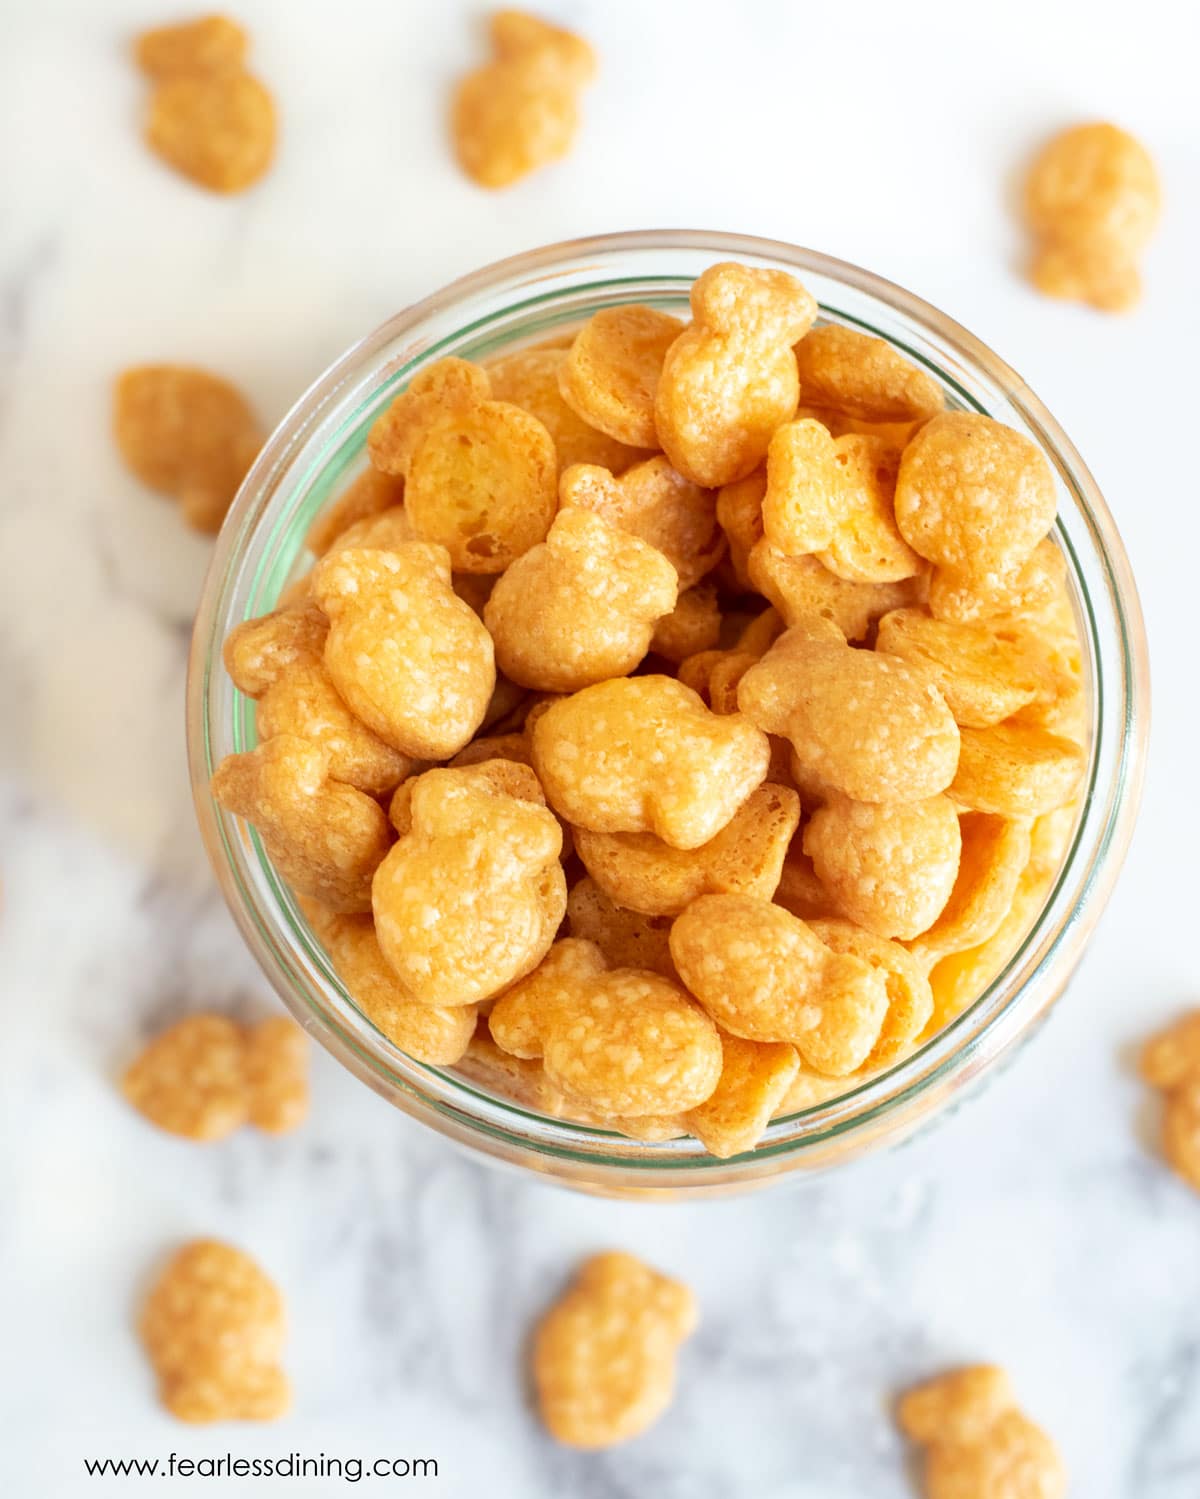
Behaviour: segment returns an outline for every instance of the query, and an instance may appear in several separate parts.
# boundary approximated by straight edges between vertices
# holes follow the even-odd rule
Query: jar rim
[[[501,1160],[540,1158],[548,1172],[594,1190],[694,1187],[719,1190],[781,1175],[781,1165],[817,1165],[851,1135],[862,1145],[906,1131],[949,1090],[988,1069],[1049,1005],[1074,967],[1115,881],[1136,818],[1148,732],[1148,661],[1140,605],[1120,536],[1095,481],[1065,433],[1020,377],[976,337],[917,296],[860,267],[782,242],[705,231],[667,230],[613,234],[548,245],[480,268],[405,309],[357,342],[308,388],[272,434],[238,494],[215,547],[194,628],[188,680],[188,743],[194,798],[202,834],[227,902],[257,961],[294,1015],[365,1082],[445,1135]],[[1044,451],[1071,506],[1055,527],[1077,603],[1092,692],[1092,739],[1083,806],[1054,884],[1026,935],[980,996],[911,1055],[840,1095],[775,1121],[754,1152],[719,1161],[690,1138],[651,1144],[544,1115],[492,1096],[451,1071],[414,1062],[374,1029],[341,985],[292,896],[273,871],[254,833],[214,803],[208,781],[219,758],[252,742],[253,710],[220,669],[223,637],[237,623],[273,607],[311,519],[363,444],[370,418],[420,366],[449,352],[513,343],[512,324],[527,341],[541,318],[579,321],[602,294],[612,302],[683,297],[699,269],[725,258],[786,269],[815,282],[822,315],[880,336],[933,372],[958,402],[1021,426]],[[841,306],[831,304],[820,288],[836,289]]]

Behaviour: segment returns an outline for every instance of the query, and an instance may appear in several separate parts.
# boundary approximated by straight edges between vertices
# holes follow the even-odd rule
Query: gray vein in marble
[[[3,398],[9,381],[14,377],[16,364],[24,346],[28,330],[33,320],[33,301],[40,287],[48,280],[58,261],[60,253],[60,240],[57,232],[45,231],[7,261],[9,269],[0,278],[0,417],[3,413]]]
[[[1192,1495],[1200,1492],[1200,1339],[1186,1338],[1147,1365],[1138,1365],[1130,1372],[1130,1393],[1146,1413],[1140,1424],[1129,1466],[1129,1486],[1131,1494],[1140,1495],[1152,1484],[1157,1492],[1190,1479],[1192,1487],[1178,1491]]]
[[[93,514],[88,517],[100,579],[112,598],[132,604],[177,645],[178,649],[166,666],[162,686],[175,686],[182,682],[190,649],[195,608],[193,599],[184,600],[171,607],[155,594],[153,585],[143,567],[129,568],[128,543],[119,541],[103,515]],[[160,497],[164,505],[174,504],[170,498]]]

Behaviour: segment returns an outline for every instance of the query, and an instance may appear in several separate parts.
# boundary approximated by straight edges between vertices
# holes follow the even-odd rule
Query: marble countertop
[[[1128,1062],[1135,1040],[1200,994],[1197,960],[1197,562],[1200,544],[1193,437],[1199,319],[1200,123],[1184,9],[1166,0],[1088,9],[1014,0],[1001,13],[946,3],[809,7],[778,0],[546,0],[545,8],[595,39],[604,61],[575,158],[499,199],[483,196],[452,169],[442,134],[446,82],[477,56],[476,5],[238,0],[285,123],[279,166],[257,191],[226,203],[189,188],[144,153],[136,129],[142,86],[121,50],[131,31],[164,18],[162,0],[46,0],[7,7],[0,21],[0,998],[0,1491],[28,1497],[153,1491],[83,1477],[83,1456],[326,1454],[437,1458],[441,1473],[420,1492],[505,1499],[897,1499],[911,1491],[886,1400],[904,1382],[959,1360],[998,1359],[1066,1453],[1075,1493],[1091,1499],[1193,1499],[1200,1491],[1200,1204],[1147,1151],[1152,1112]],[[109,380],[124,364],[159,358],[204,362],[240,381],[270,422],[344,346],[409,300],[483,261],[574,234],[667,224],[736,229],[812,244],[877,270],[942,306],[1002,352],[1057,414],[1090,463],[1121,525],[1143,592],[1155,672],[1155,730],[1143,814],[1124,876],[1072,990],[1034,1046],[967,1108],[905,1150],[785,1192],[675,1208],[589,1200],[476,1165],[414,1127],[321,1054],[311,1124],[281,1142],[247,1135],[203,1151],[155,1134],[120,1104],[112,1078],[143,1035],[190,1007],[268,1013],[273,1003],[217,895],[194,828],[183,755],[182,696],[189,623],[210,547],[122,471],[107,436]],[[522,1353],[532,1317],[581,1254],[628,1246],[696,1287],[704,1323],[682,1358],[677,1403],[651,1435],[604,1456],[568,1454],[547,1440],[526,1406]],[[131,1307],[162,1253],[190,1234],[223,1235],[250,1249],[287,1290],[296,1412],[277,1428],[186,1430],[162,1413],[131,1329]],[[1148,140],[1164,171],[1168,210],[1137,315],[1113,321],[1038,299],[1014,273],[1023,248],[1005,195],[1029,146],[1060,123],[1099,114],[1120,119]],[[262,1485],[230,1479],[217,1492],[249,1495]],[[340,1493],[331,1479],[296,1489]]]

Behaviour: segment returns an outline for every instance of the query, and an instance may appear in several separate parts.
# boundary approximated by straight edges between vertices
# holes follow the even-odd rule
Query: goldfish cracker
[[[1136,261],[1155,231],[1161,212],[1161,190],[1154,164],[1146,149],[1131,134],[1110,123],[1100,122],[1074,126],[1055,135],[1036,157],[1025,185],[1025,214],[1038,242],[1031,270],[1032,283],[1047,295],[1084,301],[1103,311],[1125,311],[1138,301],[1142,290]]]
[[[644,969],[670,979],[678,979],[669,950],[670,918],[649,916],[623,908],[613,901],[590,876],[577,881],[569,892],[567,907],[570,936],[588,941],[598,947],[608,967]]]
[[[228,381],[192,366],[146,365],[128,369],[119,376],[114,389],[113,425],[116,442],[126,465],[147,487],[177,499],[186,522],[198,531],[217,532],[242,481],[262,445],[262,430],[244,397]]]
[[[879,622],[875,649],[923,668],[939,688],[960,727],[988,728],[1010,717],[1037,697],[1045,680],[1029,651],[983,627],[934,619],[919,609],[900,609],[883,616]]]
[[[574,141],[579,124],[578,95],[595,73],[595,58],[590,46],[579,37],[517,10],[501,10],[492,15],[490,26],[493,59],[464,77],[454,93],[451,115],[451,136],[460,166],[477,184],[492,189],[508,187],[524,176],[568,154]]]
[[[826,1075],[845,1076],[860,1067],[878,1040],[888,1007],[887,985],[881,972],[857,958],[838,954],[825,946],[803,921],[771,902],[752,896],[730,894],[700,896],[677,918],[671,933],[671,954],[684,984],[723,1029],[745,1040],[794,1044],[803,1062]]]
[[[1014,645],[1027,655],[1039,679],[1039,692],[1034,704],[1041,706],[1077,692],[1083,681],[1083,660],[1080,639],[1071,593],[1064,576],[1061,555],[1053,548],[1060,561],[1055,565],[1061,575],[1051,581],[1047,597],[988,619],[987,628],[998,638]]]
[[[503,1049],[523,1058],[541,1058],[549,1080],[572,1100],[589,1109],[620,1118],[678,1114],[703,1102],[715,1090],[721,1071],[721,1045],[715,1025],[678,984],[646,971],[626,969],[608,970],[598,947],[569,937],[557,943],[536,971],[501,995],[488,1018],[493,1038]]]
[[[397,551],[408,544],[420,540],[409,515],[403,504],[396,504],[375,514],[361,517],[349,525],[331,541],[324,553],[325,557],[348,551],[363,550]],[[457,592],[457,579],[465,575],[455,575]]]
[[[943,389],[933,377],[895,351],[886,341],[833,323],[811,329],[796,347],[802,400],[820,408],[831,407],[854,418],[872,423],[925,421],[944,410]]]
[[[1200,1080],[1200,1010],[1193,1010],[1182,1015],[1173,1023],[1149,1039],[1143,1046],[1139,1060],[1139,1070],[1143,1080],[1156,1089],[1170,1091],[1194,1079]]]
[[[506,735],[512,733],[524,733],[528,735],[531,729],[529,719],[544,709],[549,702],[557,700],[560,694],[538,694],[522,689],[522,695],[503,717],[492,723],[488,723],[485,731],[488,736]]]
[[[1080,801],[1077,799],[1035,819],[1030,830],[1030,863],[1038,872],[1049,876],[1057,874],[1075,831]]]
[[[737,689],[743,677],[762,658],[747,651],[721,651],[721,660],[715,662],[709,673],[709,706],[715,714],[737,714]],[[772,741],[772,764],[775,764],[775,745],[777,741]]]
[[[523,731],[479,738],[473,741],[448,762],[451,769],[494,761],[511,762],[532,768],[532,750],[529,735]],[[570,825],[559,818],[563,839],[561,860],[564,864],[574,852],[574,835]],[[517,790],[517,784],[507,789]]]
[[[884,438],[850,433],[834,440],[834,458],[840,472],[840,489],[836,523],[829,545],[817,554],[825,566],[838,577],[861,583],[897,583],[923,573],[924,563],[901,537],[894,515],[894,497],[901,449]]]
[[[539,787],[535,790],[519,771],[511,770],[495,756],[484,762],[475,762],[476,766],[485,762],[488,768],[482,775],[486,785],[495,792],[518,796],[531,795],[542,805],[546,805]],[[412,796],[418,777],[413,776],[396,788],[389,802],[388,813],[390,823],[398,834],[404,835],[412,832]],[[426,769],[439,768],[465,768],[461,766],[447,767],[426,767]]]
[[[927,1041],[937,1036],[979,999],[1006,961],[1008,953],[998,954],[995,939],[989,939],[978,947],[957,952],[936,963],[928,973],[933,1002],[931,1014],[920,1040]]]
[[[481,787],[486,792],[520,801],[529,800],[543,807],[547,804],[535,775],[531,778],[528,767],[522,762],[494,756],[466,767],[426,767],[440,770],[453,769],[461,773],[457,784]],[[414,776],[397,788],[389,804],[389,818],[397,833],[403,835],[412,832],[412,797],[419,778]]]
[[[791,766],[794,754],[789,742],[780,736],[768,736],[770,751],[770,759],[765,780],[769,784],[795,790],[802,796],[802,805],[813,804],[813,800],[793,774]]]
[[[589,466],[576,466],[565,471],[560,484],[561,505],[594,511],[615,526],[635,535],[667,557],[677,572],[681,592],[693,587],[712,569],[724,551],[724,540],[716,519],[716,496],[681,477],[661,455],[637,464],[616,478],[606,470]]]
[[[811,812],[824,805],[840,794],[836,787],[808,767],[786,739],[778,740],[773,738],[771,743],[782,743],[788,751],[787,783],[793,785],[801,795],[802,805]]]
[[[676,572],[666,557],[652,546],[587,510],[569,506],[559,513],[545,542],[533,547],[499,579],[484,609],[484,620],[494,642],[498,664],[505,675],[522,686],[545,691],[572,691],[633,671],[649,650],[656,623],[673,611],[677,596]]]
[[[708,673],[707,698],[712,711],[722,716],[738,712],[738,687],[743,676],[760,658],[742,650],[728,650],[720,653],[720,659],[713,663]]]
[[[303,1031],[287,1016],[273,1016],[247,1028],[244,1034],[244,1066],[248,1096],[250,1122],[261,1131],[274,1135],[289,1133],[300,1125],[307,1116],[309,1105],[308,1070],[308,1041]]]
[[[711,649],[701,651],[687,657],[678,665],[677,679],[700,697],[710,707],[709,685],[713,669],[726,658],[726,652],[719,649]]]
[[[459,768],[498,759],[526,765],[532,767],[531,748],[527,735],[521,732],[479,738],[466,745],[449,763],[451,768]]]
[[[555,703],[564,701],[568,694],[547,693],[531,695],[533,699],[525,715],[523,723],[523,731],[532,739],[532,735],[537,723]]]
[[[275,105],[270,92],[244,69],[248,39],[243,29],[227,17],[213,14],[187,23],[148,30],[137,38],[134,51],[138,66],[154,84],[144,134],[151,149],[176,170],[208,189],[224,192],[240,192],[264,174],[273,159],[276,135]]]
[[[384,473],[369,464],[337,498],[322,510],[310,527],[306,537],[306,547],[316,556],[321,556],[354,525],[402,506],[404,484],[401,477]],[[416,539],[411,532],[404,540]]]
[[[801,1064],[789,1087],[776,1106],[773,1115],[774,1119],[786,1118],[816,1108],[843,1095],[861,1079],[856,1073],[840,1078],[829,1077]]]
[[[535,347],[522,349],[489,361],[486,366],[493,398],[519,407],[535,417],[548,431],[554,443],[559,474],[573,464],[598,465],[618,474],[646,455],[644,449],[628,446],[591,426],[564,400],[559,388],[560,373],[567,358],[567,351],[562,348]]]
[[[570,1122],[581,1124],[645,1144],[653,1144],[685,1138],[688,1132],[684,1125],[682,1115],[651,1115],[628,1118],[610,1116],[587,1108],[563,1096],[558,1116]]]
[[[779,905],[805,922],[820,918],[834,918],[838,914],[836,902],[830,892],[826,890],[816,873],[812,861],[802,850],[802,836],[793,839],[782,864],[779,883],[772,898]]]
[[[1040,1499],[1061,1499],[1067,1492],[1067,1478],[1057,1449],[1045,1432],[1017,1409],[1004,1413],[979,1443],[965,1444],[936,1443],[927,1451],[925,1477],[928,1499],[953,1499],[968,1494],[983,1499],[1009,1499],[1015,1480],[1022,1487],[1016,1492]]]
[[[1029,270],[1030,280],[1037,289],[1049,297],[1090,303],[1097,310],[1115,313],[1127,312],[1139,303],[1144,292],[1139,266],[1128,260],[1114,256],[1107,247],[1099,248],[1052,242],[1041,247],[1034,256]]]
[[[823,424],[810,418],[783,424],[772,437],[767,460],[767,485],[762,506],[763,529],[768,546],[789,558],[815,554],[834,576],[858,583],[895,583],[918,575],[925,565],[899,534],[894,515],[894,496],[900,450],[882,438],[851,434],[834,439]]]
[[[939,1441],[972,1442],[982,1438],[1001,1416],[1016,1405],[1015,1396],[1008,1374],[1001,1368],[993,1365],[975,1365],[958,1369],[917,1386],[907,1392],[897,1404],[897,1422],[909,1440],[925,1445]]]
[[[1047,1435],[1019,1411],[1007,1374],[995,1366],[980,1365],[957,1370],[909,1390],[897,1404],[897,1423],[908,1438],[924,1449],[924,1486],[928,1499],[1050,1499],[1064,1499],[1067,1478],[1058,1451]]]
[[[712,710],[722,715],[737,712],[737,688],[744,673],[761,658],[761,652],[735,647],[700,651],[684,659],[679,665],[677,672],[678,679],[700,695]]]
[[[533,760],[550,805],[578,829],[616,833],[651,832],[677,849],[697,848],[717,835],[765,776],[771,753],[767,739],[741,713],[720,717],[708,711],[697,694],[672,678],[650,675],[597,684],[551,705],[533,725]]]
[[[597,1115],[597,1121],[613,1132],[647,1143],[658,1143],[684,1137],[688,1132],[682,1121],[682,1116],[647,1116],[643,1118],[623,1119],[606,1119]]]
[[[419,1062],[435,1066],[453,1065],[462,1058],[474,1033],[477,1012],[475,1005],[433,1006],[414,1002],[384,957],[376,937],[373,919],[367,915],[337,915],[316,909],[309,912],[313,927],[355,1005],[386,1039]]]
[[[403,504],[395,504],[376,513],[362,516],[351,522],[328,543],[318,561],[343,552],[364,550],[371,551],[397,551],[411,543],[419,540]],[[307,573],[296,579],[279,601],[280,606],[301,607],[314,603],[313,583],[315,567]],[[486,590],[481,600],[476,600],[474,587],[463,588],[462,583],[491,585],[492,579],[455,574],[452,579],[453,590],[466,601],[477,615],[481,612]]]
[[[1034,549],[1027,560],[1013,573],[987,584],[935,568],[930,579],[927,602],[930,611],[935,618],[964,623],[982,623],[990,626],[998,616],[1029,616],[1044,609],[1061,593],[1065,583],[1065,562],[1060,550],[1051,537],[1045,537]]]
[[[505,59],[520,58],[536,53],[553,53],[556,65],[584,82],[592,76],[595,66],[594,51],[586,40],[563,28],[555,27],[538,16],[512,8],[503,8],[492,13],[489,23],[490,38],[498,56]]]
[[[1014,899],[1014,907],[1025,901],[1032,912],[1035,894],[1038,904],[1057,876],[1076,828],[1079,810],[1078,799],[1033,820],[1030,829],[1030,853]]]
[[[1088,705],[1082,680],[1077,679],[1069,685],[1061,686],[1048,695],[1042,695],[1012,715],[1006,722],[1013,727],[1038,729],[1067,740],[1082,749],[1088,744]]]
[[[803,845],[824,888],[831,894],[843,915],[882,938],[914,938],[929,928],[943,910],[955,884],[961,848],[958,814],[953,803],[943,794],[901,804],[867,804],[836,795],[811,815],[804,832]]]
[[[1090,742],[1090,705],[1087,699],[1082,678],[1077,678],[1074,682],[1057,688],[1052,695],[1036,700],[1012,716],[1007,722],[1014,727],[1031,727],[1048,732],[1074,744],[1082,751],[1086,751]]]
[[[1014,728],[1030,728],[1046,732],[1075,744],[1082,751],[1086,750],[1090,742],[1089,704],[1081,676],[1068,684],[1056,685],[1007,719],[1006,724]]]
[[[481,619],[487,602],[490,597],[497,579],[496,575],[486,575],[454,572],[451,582],[454,593]],[[491,725],[491,706],[485,717],[485,723]]]
[[[556,510],[558,465],[553,440],[540,421],[519,406],[486,398],[489,387],[486,372],[473,368],[469,376],[458,365],[446,372],[444,361],[425,373],[406,416],[404,408],[391,419],[412,386],[374,426],[369,438],[373,462],[391,473],[399,463],[406,477],[405,509],[418,536],[445,546],[457,572],[497,574],[546,535]]]
[[[1196,1190],[1200,1192],[1200,1079],[1196,1079],[1169,1092],[1164,1103],[1162,1130],[1162,1147],[1165,1158],[1178,1175]]]
[[[536,776],[527,766],[503,761],[490,761],[470,768],[429,770],[411,782],[408,794],[408,825],[376,873],[373,885],[374,928],[381,952],[413,1002],[433,1006],[462,1006],[486,1000],[536,967],[550,947],[566,908],[566,885],[559,859],[563,839],[558,823],[545,806]]]
[[[212,795],[225,810],[253,824],[280,876],[300,894],[308,895],[339,912],[369,911],[371,880],[392,841],[387,819],[377,802],[355,788],[329,779],[329,755],[318,747],[291,735],[280,734],[249,752],[227,756],[216,769],[211,782]]]
[[[706,844],[691,850],[676,849],[650,834],[615,834],[576,830],[576,849],[593,880],[618,906],[652,916],[677,915],[701,894],[737,892],[771,898],[778,883],[783,860],[800,818],[799,798],[793,790],[775,785],[762,785],[749,796],[727,825]]]
[[[240,691],[255,699],[261,698],[278,678],[293,665],[321,657],[328,631],[328,622],[316,605],[306,603],[278,609],[269,614],[245,621],[231,632],[224,642],[223,659],[227,672]]]
[[[743,478],[721,486],[717,494],[716,515],[727,540],[730,561],[737,584],[746,592],[755,587],[748,570],[749,556],[764,534],[763,503],[767,487],[767,470],[762,466]]]
[[[817,407],[802,402],[795,414],[795,419],[811,419],[821,421],[835,438],[851,434],[881,439],[895,449],[901,450],[924,422],[869,422],[852,416],[845,412],[826,407]]]
[[[245,1056],[242,1026],[218,1014],[199,1014],[186,1017],[155,1037],[126,1070],[120,1086],[125,1099],[144,1117],[164,1131],[190,1140],[206,1142],[225,1138],[248,1122],[249,1108],[244,1069]]]
[[[1140,1072],[1145,1081],[1164,1092],[1161,1138],[1164,1157],[1179,1176],[1195,1189],[1200,1192],[1200,1009],[1185,1014],[1146,1043],[1140,1056]]]
[[[456,357],[446,357],[422,369],[373,423],[368,435],[368,454],[371,464],[382,473],[402,479],[408,475],[417,449],[430,433],[441,425],[453,426],[459,418],[491,398],[491,384],[488,372],[472,362]]]
[[[590,318],[577,335],[557,376],[563,400],[590,426],[630,447],[655,448],[658,444],[655,417],[655,399],[665,355],[685,325],[677,318],[647,306],[631,305],[600,310]]]
[[[240,68],[219,68],[206,70],[166,73],[155,82],[144,126],[144,137],[151,150],[173,169],[208,190],[227,194],[245,191],[265,174],[274,159],[277,135],[276,109],[271,93],[258,79]]]
[[[404,755],[439,760],[455,753],[469,741],[482,721],[495,685],[494,652],[490,636],[475,614],[452,593],[449,556],[441,546],[417,541],[392,550],[350,550],[325,557],[313,571],[314,596],[331,623],[323,657],[333,683],[351,711],[381,739]]]
[[[720,637],[721,617],[716,586],[710,582],[699,584],[680,594],[671,613],[662,617],[655,626],[650,646],[653,652],[678,665],[689,657],[717,646]]]
[[[183,73],[237,70],[244,64],[249,40],[244,29],[231,19],[222,15],[209,15],[190,22],[151,29],[140,33],[135,41],[134,51],[136,64],[149,78],[157,79]]]
[[[298,607],[311,603],[311,585],[309,572],[304,572],[293,577],[291,581],[283,587],[275,602],[278,609]]]
[[[498,726],[520,716],[532,695],[524,688],[498,673],[495,686],[480,724],[479,733],[489,735],[496,731]]]
[[[565,326],[556,331],[546,335],[527,347],[539,350],[549,349],[565,353],[570,347],[576,335],[577,329],[569,326]]]
[[[1058,869],[1058,858],[1049,864],[1038,854],[1033,852],[1017,879],[1008,908],[988,937],[977,945],[955,950],[934,963],[928,974],[935,1004],[925,1034],[937,1033],[982,995],[1016,951],[1023,936],[1041,910]],[[914,945],[914,954],[924,967],[927,963],[927,953]],[[963,818],[964,829],[968,824],[968,818]]]
[[[935,417],[918,431],[903,451],[895,493],[895,519],[902,536],[914,551],[935,565],[934,583],[942,573],[955,585],[986,591],[1004,587],[1018,572],[1050,530],[1056,512],[1054,477],[1044,454],[1029,438],[987,417],[969,412],[946,412]]]
[[[141,1310],[138,1331],[156,1375],[163,1404],[178,1419],[191,1423],[236,1420],[274,1421],[287,1413],[292,1401],[289,1382],[279,1363],[285,1335],[285,1306],[277,1287],[253,1259],[228,1244],[203,1238],[188,1243],[175,1253],[156,1279]]]
[[[260,742],[284,733],[305,740],[326,752],[330,777],[376,796],[390,793],[411,771],[412,761],[378,738],[348,709],[333,684],[322,655],[327,624],[320,611],[311,607],[288,609],[238,627],[226,640],[223,659],[238,689],[259,700],[256,724]]]
[[[1048,535],[1036,546],[1025,564],[1017,573],[1004,600],[1006,611],[1035,616],[1077,637],[1075,618],[1067,576],[1067,565],[1064,553],[1053,537]]]
[[[763,532],[769,544],[790,557],[809,554],[829,547],[835,535],[841,506],[842,472],[836,460],[834,439],[822,423],[809,419],[784,423],[773,432],[767,452],[767,483],[762,505]]]
[[[772,434],[795,410],[800,392],[793,345],[809,330],[817,312],[815,300],[795,278],[782,271],[725,263],[712,266],[695,281],[690,296],[693,321],[667,350],[656,395],[655,414],[658,437],[666,455],[681,474],[706,487],[722,486],[749,475],[764,459]]]
[[[754,1149],[799,1070],[799,1057],[794,1045],[750,1041],[722,1032],[722,1065],[720,1081],[709,1099],[683,1116],[688,1131],[701,1141],[710,1154],[725,1159]]]
[[[985,729],[962,729],[959,765],[948,794],[963,807],[1013,818],[1030,818],[1056,809],[1072,800],[1082,778],[1085,760],[1080,745],[1036,727],[1002,724]]]
[[[222,1139],[247,1122],[272,1135],[290,1132],[302,1122],[308,1111],[307,1040],[300,1028],[286,1017],[274,1017],[247,1027],[216,1014],[197,1014],[176,1023],[152,1041],[126,1071],[120,1087],[128,1102],[150,1121],[166,1131],[198,1142]]]
[[[581,1268],[571,1288],[550,1308],[538,1325],[533,1344],[533,1375],[541,1417],[553,1437],[569,1446],[586,1449],[605,1448],[639,1435],[663,1416],[673,1397],[677,1348],[696,1330],[697,1312],[693,1296],[686,1286],[651,1269],[628,1253],[610,1252],[593,1256]]]
[[[960,818],[961,852],[954,887],[936,922],[909,944],[909,950],[926,969],[946,955],[978,946],[994,934],[1012,906],[1019,880],[1031,854],[1029,823],[981,813],[969,813]]]
[[[887,612],[918,603],[926,580],[920,575],[897,582],[873,583],[843,579],[829,570],[815,554],[793,557],[776,550],[765,538],[752,548],[747,565],[752,584],[775,608],[789,627],[814,614],[833,622],[848,641],[865,640],[873,624]]]
[[[850,1080],[856,1079],[864,1064],[863,1049],[869,1057],[881,1033],[887,1007],[885,978],[881,972],[868,968],[864,976],[859,969],[853,973],[829,974],[826,981],[824,1002],[820,1008],[821,1020],[796,1045],[803,1062],[818,1072]],[[859,963],[858,959],[844,958],[843,963]],[[854,1081],[847,1081],[847,1087],[854,1087]]]
[[[737,650],[761,658],[785,629],[783,618],[772,605],[767,608],[750,620],[742,631],[737,640]]]
[[[909,1053],[929,1022],[933,1007],[933,998],[930,983],[921,966],[906,949],[897,943],[877,936],[850,921],[816,917],[808,921],[811,932],[830,950],[858,958],[881,972],[885,980],[888,1002],[887,1013],[875,1044],[864,1063],[865,1070],[872,1070],[893,1064]]]
[[[547,1079],[540,1060],[526,1060],[511,1055],[497,1046],[491,1036],[486,1016],[480,1015],[465,1053],[456,1065],[456,1074],[519,1106],[550,1117],[562,1117],[564,1106],[562,1095]]]
[[[847,647],[834,625],[813,615],[785,633],[743,677],[737,691],[741,711],[763,731],[789,738],[802,771],[859,802],[909,802],[933,796],[951,784],[958,759],[959,731],[940,693],[920,671],[895,658]]]

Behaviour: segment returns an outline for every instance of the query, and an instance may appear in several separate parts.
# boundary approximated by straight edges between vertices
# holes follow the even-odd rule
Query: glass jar
[[[188,694],[189,761],[200,827],[226,899],[259,964],[297,1020],[347,1067],[400,1110],[479,1156],[536,1171],[579,1190],[622,1195],[715,1194],[797,1178],[899,1140],[939,1114],[1028,1037],[1062,993],[1105,906],[1129,842],[1139,797],[1148,727],[1148,665],[1142,615],[1126,556],[1106,504],[1071,442],[1016,373],[967,331],[918,298],[857,267],[788,244],[711,233],[653,232],[613,235],[543,248],[485,268],[400,313],[351,349],[305,393],[273,434],[246,480],[219,537],[195,624]],[[1064,554],[1080,632],[1091,729],[1087,777],[1073,836],[1046,899],[1002,970],[971,1006],[911,1056],[841,1096],[773,1122],[756,1151],[730,1160],[715,1160],[690,1138],[650,1144],[534,1113],[448,1071],[417,1063],[396,1048],[367,1021],[338,979],[289,889],[279,880],[252,830],[216,805],[208,792],[210,773],[225,755],[254,745],[254,704],[235,690],[221,665],[221,642],[238,623],[271,610],[290,581],[309,563],[303,540],[317,513],[363,466],[370,423],[421,368],[447,354],[477,359],[561,335],[601,308],[639,301],[686,316],[689,286],[706,267],[724,260],[785,269],[798,275],[820,302],[822,317],[884,338],[941,381],[950,406],[984,412],[1026,434],[1041,446],[1058,478],[1060,504],[1055,536]]]

